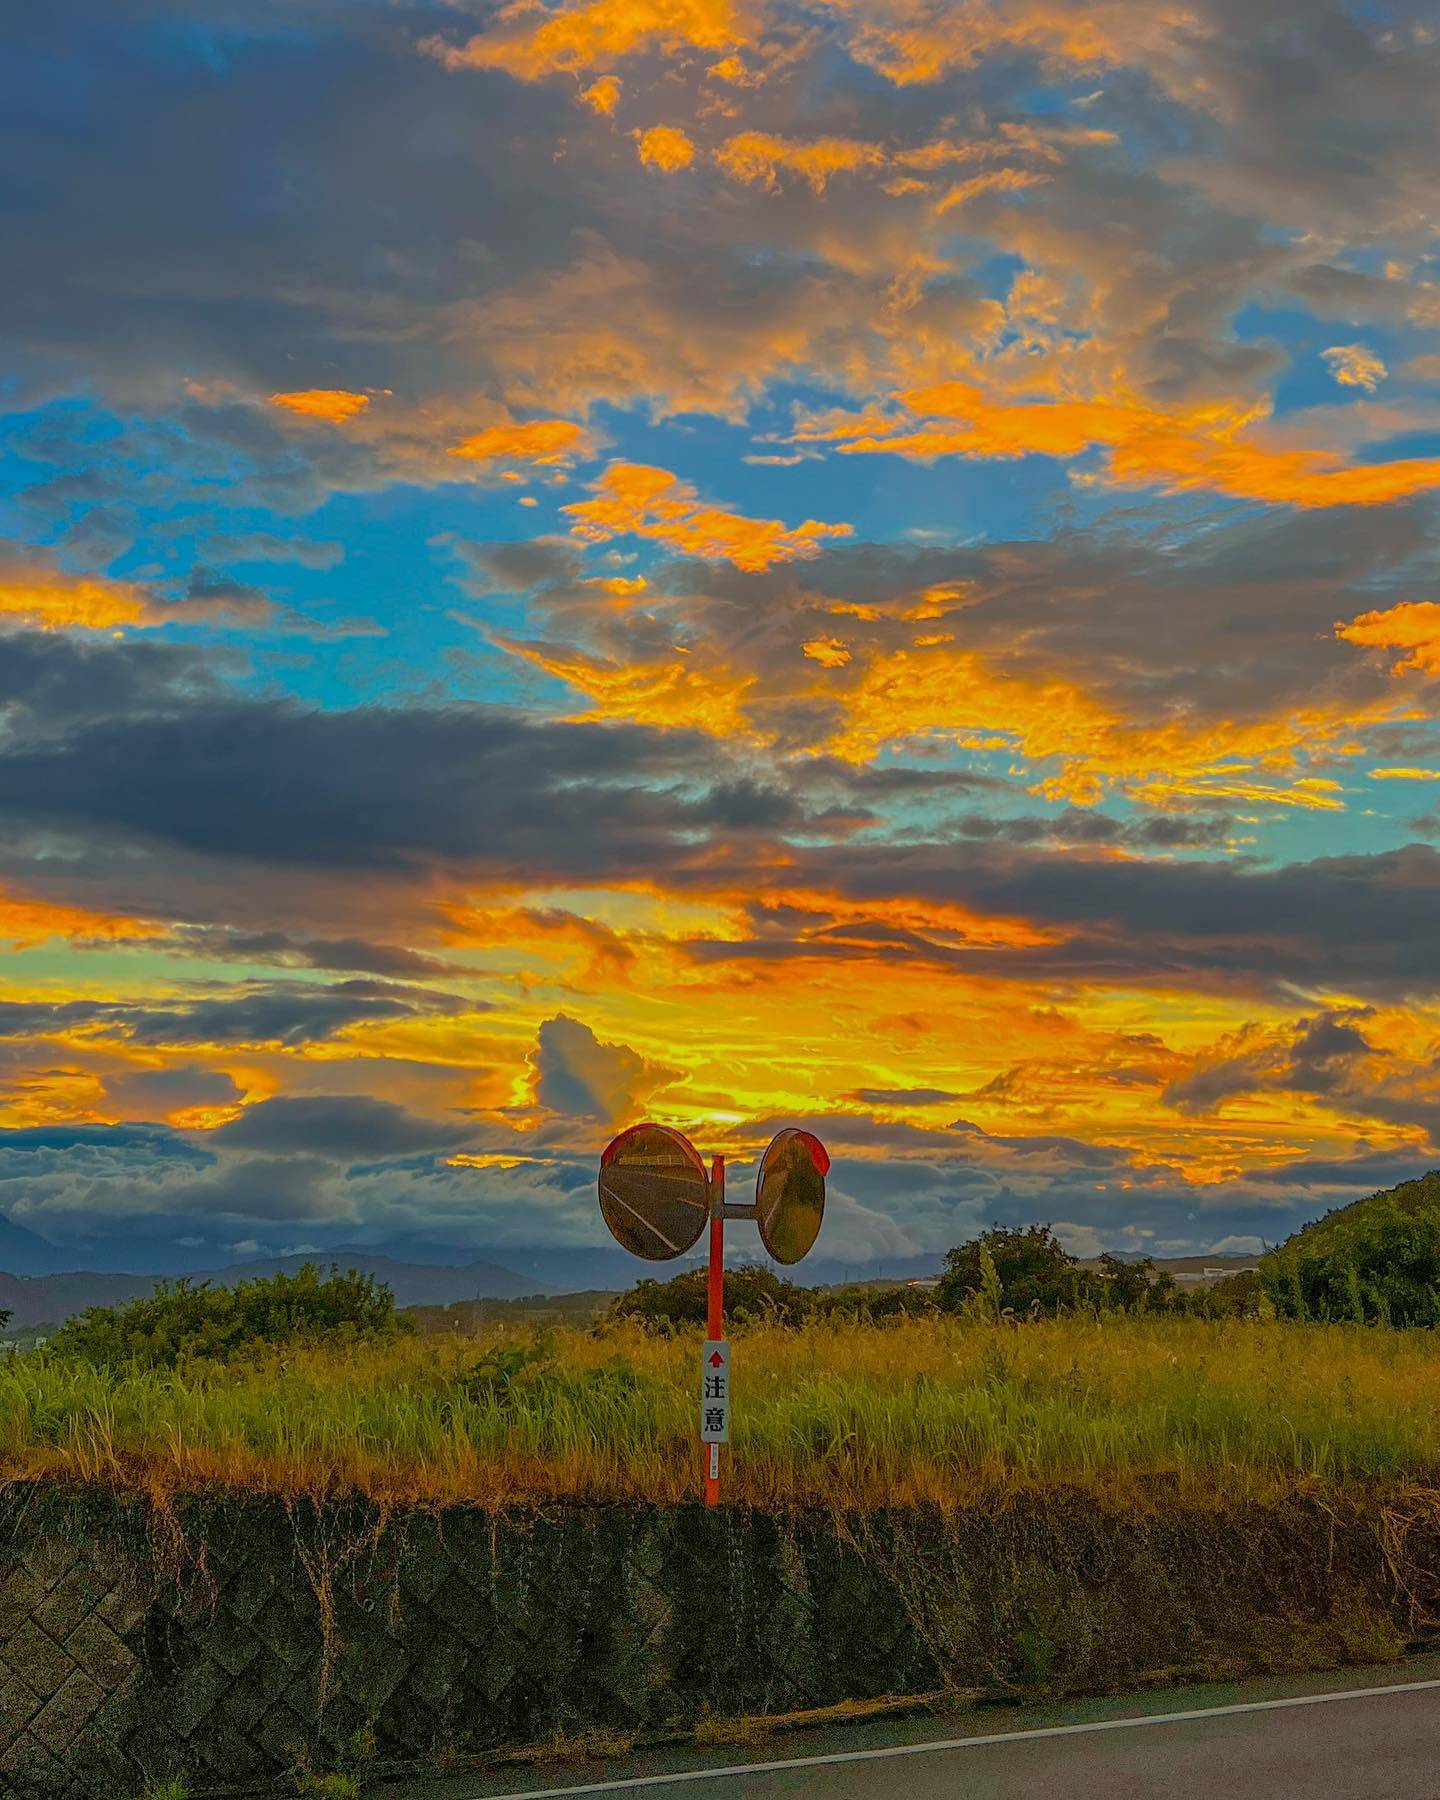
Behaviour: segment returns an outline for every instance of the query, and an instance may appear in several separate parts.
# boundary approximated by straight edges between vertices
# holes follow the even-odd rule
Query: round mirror
[[[756,1192],[757,1224],[763,1244],[772,1258],[783,1265],[800,1261],[812,1248],[821,1226],[825,1199],[825,1178],[831,1165],[827,1151],[814,1134],[790,1127],[777,1134],[765,1152],[757,1174]]]
[[[599,1179],[599,1202],[606,1225],[617,1241],[633,1255],[662,1262],[684,1254],[699,1239],[709,1217],[709,1184],[704,1164],[689,1140],[676,1130],[645,1122],[625,1130],[610,1143],[602,1155]]]

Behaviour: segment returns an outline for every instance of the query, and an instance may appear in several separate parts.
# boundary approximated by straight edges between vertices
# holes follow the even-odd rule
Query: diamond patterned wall
[[[0,1490],[0,1794],[20,1800],[133,1800],[148,1782],[180,1775],[194,1792],[277,1783],[303,1759],[319,1771],[344,1767],[362,1730],[383,1765],[414,1764],[437,1752],[472,1754],[601,1726],[640,1731],[693,1722],[699,1715],[780,1712],[952,1684],[1015,1691],[1034,1679],[1098,1687],[1166,1667],[1175,1674],[1358,1658],[1437,1611],[1440,1547],[1434,1520],[1417,1512],[1397,1577],[1395,1515],[1337,1517],[1320,1506],[1127,1521],[1057,1497],[945,1518],[781,1519],[730,1511],[563,1508],[504,1519],[458,1509],[382,1522],[361,1506],[321,1508],[256,1498],[189,1503],[178,1516],[119,1500],[11,1486]]]
[[[891,1586],[821,1533],[703,1512],[570,1509],[506,1520],[458,1510],[377,1529],[363,1511],[326,1513],[265,1502],[193,1508],[181,1521],[184,1543],[148,1532],[139,1507],[57,1504],[0,1521],[0,1792],[24,1800],[119,1800],[175,1773],[197,1788],[270,1782],[306,1758],[318,1770],[344,1766],[358,1731],[371,1732],[381,1762],[405,1764],[442,1750],[472,1753],[603,1725],[639,1731],[693,1719],[705,1706],[719,1713],[807,1708],[850,1696],[936,1686],[939,1675]]]

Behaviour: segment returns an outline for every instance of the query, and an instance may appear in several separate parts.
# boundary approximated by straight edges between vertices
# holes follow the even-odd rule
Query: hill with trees
[[[1260,1275],[1267,1295],[1280,1317],[1343,1321],[1387,1322],[1399,1326],[1440,1325],[1440,1171],[1430,1171],[1421,1177],[1334,1210],[1300,1230],[1260,1260]]]

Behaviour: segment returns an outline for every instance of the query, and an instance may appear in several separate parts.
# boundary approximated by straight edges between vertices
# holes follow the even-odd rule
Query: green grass
[[[1362,1484],[1427,1485],[1440,1480],[1440,1337],[1348,1326],[1113,1318],[1001,1326],[943,1320],[751,1330],[736,1339],[733,1455],[726,1473],[727,1497],[761,1505],[967,1504],[996,1491],[1073,1486],[1120,1504],[1162,1491],[1217,1505]],[[413,1339],[338,1354],[308,1349],[235,1366],[197,1365],[174,1372],[104,1371],[37,1353],[0,1360],[0,1477],[49,1476],[167,1490],[215,1486],[320,1493],[360,1490],[384,1500],[498,1504],[556,1498],[680,1501],[697,1493],[698,1339],[654,1339],[628,1328],[554,1334],[550,1358],[516,1355],[525,1338]]]

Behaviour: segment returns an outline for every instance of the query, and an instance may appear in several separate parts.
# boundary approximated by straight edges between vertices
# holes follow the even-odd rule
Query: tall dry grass
[[[759,1505],[965,1504],[1007,1490],[1076,1486],[1113,1505],[1149,1504],[1161,1493],[1219,1505],[1364,1484],[1428,1484],[1440,1476],[1440,1337],[1357,1327],[1102,1318],[1001,1326],[942,1320],[750,1330],[736,1340],[734,1434],[726,1497]],[[53,1476],[169,1489],[214,1486],[320,1493],[360,1490],[383,1500],[504,1504],[557,1498],[681,1502],[697,1493],[698,1340],[656,1339],[626,1327],[595,1334],[557,1332],[552,1353],[505,1379],[485,1353],[517,1343],[514,1334],[453,1341],[414,1339],[339,1354],[307,1349],[228,1367],[198,1365],[178,1372],[104,1371],[31,1353],[0,1360],[0,1477]]]

